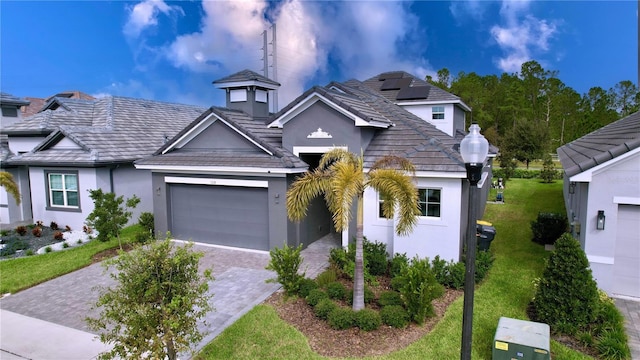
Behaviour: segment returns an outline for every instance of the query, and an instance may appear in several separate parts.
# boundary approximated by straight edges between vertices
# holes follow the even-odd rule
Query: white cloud
[[[283,85],[279,92],[279,106],[283,106],[301,93],[309,80],[320,78],[326,73],[329,61],[342,73],[352,78],[363,78],[384,71],[400,69],[412,72],[421,77],[432,69],[427,60],[418,55],[427,44],[409,41],[419,31],[417,17],[410,12],[408,3],[383,1],[313,2],[290,0],[271,4],[265,0],[251,1],[203,1],[204,14],[199,31],[178,37],[166,48],[167,56],[175,66],[212,76],[211,80],[245,68],[260,72],[262,68],[262,32],[270,27],[272,22],[277,23],[277,61],[278,81]]]
[[[464,1],[452,1],[449,7],[450,12],[459,24],[467,20],[469,17],[476,21],[481,21],[483,20],[486,7],[490,5],[490,2],[481,0],[468,0]]]
[[[557,31],[558,22],[554,21],[550,22],[546,20],[537,18],[527,13],[529,10],[529,1],[503,1],[500,11],[501,16],[505,22],[504,26],[494,25],[491,29],[491,35],[498,45],[504,52],[504,56],[497,59],[496,64],[502,71],[509,72],[518,72],[521,68],[521,64],[532,59],[534,54],[544,53],[549,51],[549,42],[553,37]]]
[[[133,38],[138,37],[142,31],[149,27],[157,25],[158,21],[158,15],[161,13],[168,15],[175,12],[185,15],[179,6],[170,6],[161,0],[146,0],[131,7],[129,7],[129,17],[123,29],[124,34]]]

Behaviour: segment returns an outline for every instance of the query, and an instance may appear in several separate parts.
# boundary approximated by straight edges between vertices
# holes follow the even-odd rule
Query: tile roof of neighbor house
[[[281,84],[275,81],[248,69],[243,70],[223,78],[216,80],[211,83],[216,84],[220,84],[238,82],[257,81],[276,86],[280,86]]]
[[[623,154],[640,147],[640,112],[636,112],[571,142],[557,149],[558,155],[564,170],[568,176],[572,176],[581,173],[615,158]]]
[[[24,106],[21,109],[23,117],[29,117],[43,110],[43,109],[50,101],[52,99],[56,97],[59,98],[75,99],[88,100],[96,100],[93,96],[80,91],[75,90],[73,91],[64,91],[56,94],[47,98],[26,97],[25,99],[30,101],[32,103],[30,105]]]
[[[4,92],[0,92],[0,105],[4,105],[23,106],[31,104],[28,100],[20,98],[8,93]]]
[[[164,144],[167,138],[171,138],[205,110],[203,107],[121,97],[106,97],[94,101],[92,106],[79,105],[72,110],[46,110],[23,122],[37,128],[53,129],[52,133],[35,148],[33,152],[13,156],[7,160],[8,165],[69,164],[76,166],[92,166],[97,164],[130,162],[151,154]],[[55,149],[49,148],[65,136],[79,146],[75,149]],[[18,134],[26,130],[23,123],[7,129],[7,134]],[[81,100],[75,100],[73,104],[78,105]]]
[[[282,129],[268,128],[263,122],[253,119],[245,113],[237,110],[215,107],[211,107],[160,149],[153,156],[135,161],[136,165],[179,166],[228,167],[279,168],[286,169],[307,169],[307,164],[281,146],[282,138]],[[172,143],[190,131],[210,115],[218,117],[260,146],[272,153],[272,155],[262,150],[244,152],[235,150],[224,151],[218,150],[188,150],[172,151],[162,154]]]

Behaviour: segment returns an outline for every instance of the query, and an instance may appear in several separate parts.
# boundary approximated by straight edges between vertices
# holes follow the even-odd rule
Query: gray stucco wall
[[[138,222],[139,215],[143,212],[153,212],[153,198],[152,193],[154,188],[150,187],[151,179],[151,172],[147,170],[136,170],[133,165],[121,165],[111,170],[111,174],[107,171],[99,171],[97,181],[104,184],[103,189],[111,188],[107,184],[112,182],[113,192],[118,196],[122,196],[126,199],[135,195],[140,198],[140,202],[135,209],[132,210],[132,216],[128,224],[134,224]]]
[[[458,106],[454,105],[453,134],[455,134],[456,130],[461,130],[466,132],[467,130],[465,127],[465,119],[466,115],[465,111]]]
[[[33,221],[31,194],[29,181],[28,168],[26,167],[19,167],[3,169],[10,173],[11,173],[15,181],[19,188],[21,199],[20,204],[17,204],[14,198],[9,193],[7,198],[8,202],[9,222],[26,221]]]
[[[256,152],[260,150],[248,140],[219,121],[215,121],[215,122],[184,146],[181,150],[200,150],[204,149],[211,150],[223,150],[246,151]]]
[[[255,89],[249,88],[234,88],[233,90],[247,90],[247,101],[239,102],[230,102],[230,92],[226,90],[226,107],[232,109],[236,109],[244,112],[254,117],[269,117],[269,100],[265,103],[255,101]],[[268,99],[270,94],[268,94],[267,97]]]

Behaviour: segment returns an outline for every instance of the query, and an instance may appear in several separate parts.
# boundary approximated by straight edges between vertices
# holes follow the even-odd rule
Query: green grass
[[[526,309],[533,295],[532,280],[541,275],[547,254],[541,246],[531,242],[530,223],[540,211],[564,213],[562,193],[562,181],[544,185],[537,179],[513,179],[507,184],[510,197],[505,204],[488,204],[484,219],[493,223],[497,230],[497,235],[491,247],[497,259],[487,278],[477,289],[475,293],[473,327],[473,359],[490,359],[493,339],[499,318],[503,316],[527,320]],[[291,326],[279,319],[274,309],[265,305],[259,305],[226,330],[203,349],[196,359],[253,359],[266,358],[289,359],[313,359],[322,358],[311,350],[305,337]],[[431,333],[406,348],[377,359],[459,359],[461,337],[463,297],[453,303]],[[553,358],[558,360],[589,359],[586,355],[581,354],[552,341],[551,348]]]
[[[67,250],[47,253],[45,254],[0,261],[0,294],[10,293],[14,293],[76,270],[91,264],[91,260],[92,256],[104,250],[112,248],[118,247],[118,241],[114,239],[107,242],[102,242],[94,240],[84,245]],[[131,241],[140,230],[138,225],[134,225],[124,229],[121,235],[121,239],[125,242]]]

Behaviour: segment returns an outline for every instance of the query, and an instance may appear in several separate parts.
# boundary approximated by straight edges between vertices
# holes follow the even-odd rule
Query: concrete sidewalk
[[[111,348],[104,344],[93,334],[53,323],[22,315],[9,311],[0,309],[0,343],[1,347],[0,356],[1,360],[18,359],[58,360],[62,359],[75,360],[85,360],[94,359],[102,352],[107,351]]]

